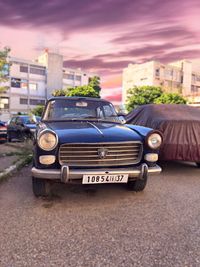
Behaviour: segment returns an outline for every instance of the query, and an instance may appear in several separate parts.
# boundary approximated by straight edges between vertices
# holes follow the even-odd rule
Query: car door
[[[17,117],[15,125],[16,125],[16,137],[17,139],[21,139],[23,137],[24,131],[24,123],[23,118],[19,117]]]
[[[12,117],[14,118],[11,118],[9,125],[8,123],[7,131],[9,138],[16,138],[16,121],[17,117]]]

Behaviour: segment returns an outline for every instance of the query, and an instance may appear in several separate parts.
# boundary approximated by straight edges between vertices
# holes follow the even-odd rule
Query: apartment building
[[[147,85],[156,86],[161,86],[165,92],[174,92],[179,93],[186,97],[191,104],[196,105],[200,105],[200,74],[199,61],[192,61],[183,60],[174,62],[167,64],[163,64],[159,62],[155,61],[146,62],[142,64],[129,64],[128,67],[123,70],[123,85],[122,100],[124,104],[127,100],[128,94],[128,90],[136,86],[143,86]]]
[[[4,93],[0,95],[0,120],[8,120],[13,114],[22,113],[27,113],[38,105],[43,105],[50,96],[51,98],[53,90],[69,87],[73,87],[87,85],[90,77],[94,76],[94,74],[83,71],[80,69],[63,68],[63,56],[58,54],[46,51],[34,61],[25,60],[13,57],[9,58],[10,67],[8,77],[8,81],[1,85],[9,88]]]

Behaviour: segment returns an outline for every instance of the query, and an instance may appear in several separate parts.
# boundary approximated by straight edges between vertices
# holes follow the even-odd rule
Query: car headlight
[[[44,150],[49,151],[53,150],[57,145],[58,143],[58,139],[56,133],[52,131],[48,130],[46,130],[42,131],[39,135],[38,140],[38,144],[40,148]]]
[[[147,138],[147,142],[148,146],[152,149],[157,149],[161,146],[162,142],[162,136],[158,133],[154,132],[156,133],[151,133]]]

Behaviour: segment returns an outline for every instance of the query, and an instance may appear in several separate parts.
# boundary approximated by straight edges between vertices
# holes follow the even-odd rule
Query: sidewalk
[[[4,178],[8,176],[13,172],[17,170],[25,165],[30,163],[32,159],[32,145],[31,141],[27,141],[23,143],[16,142],[12,143],[0,143],[0,181]]]

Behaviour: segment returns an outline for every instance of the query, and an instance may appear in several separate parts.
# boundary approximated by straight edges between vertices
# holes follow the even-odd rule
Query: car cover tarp
[[[162,160],[178,160],[200,162],[200,109],[193,107],[185,105],[168,104],[152,105],[147,105],[141,106],[137,108],[128,114],[125,118],[127,123],[129,123],[148,127],[159,130],[163,133],[163,144],[160,150],[160,154],[159,158]]]

